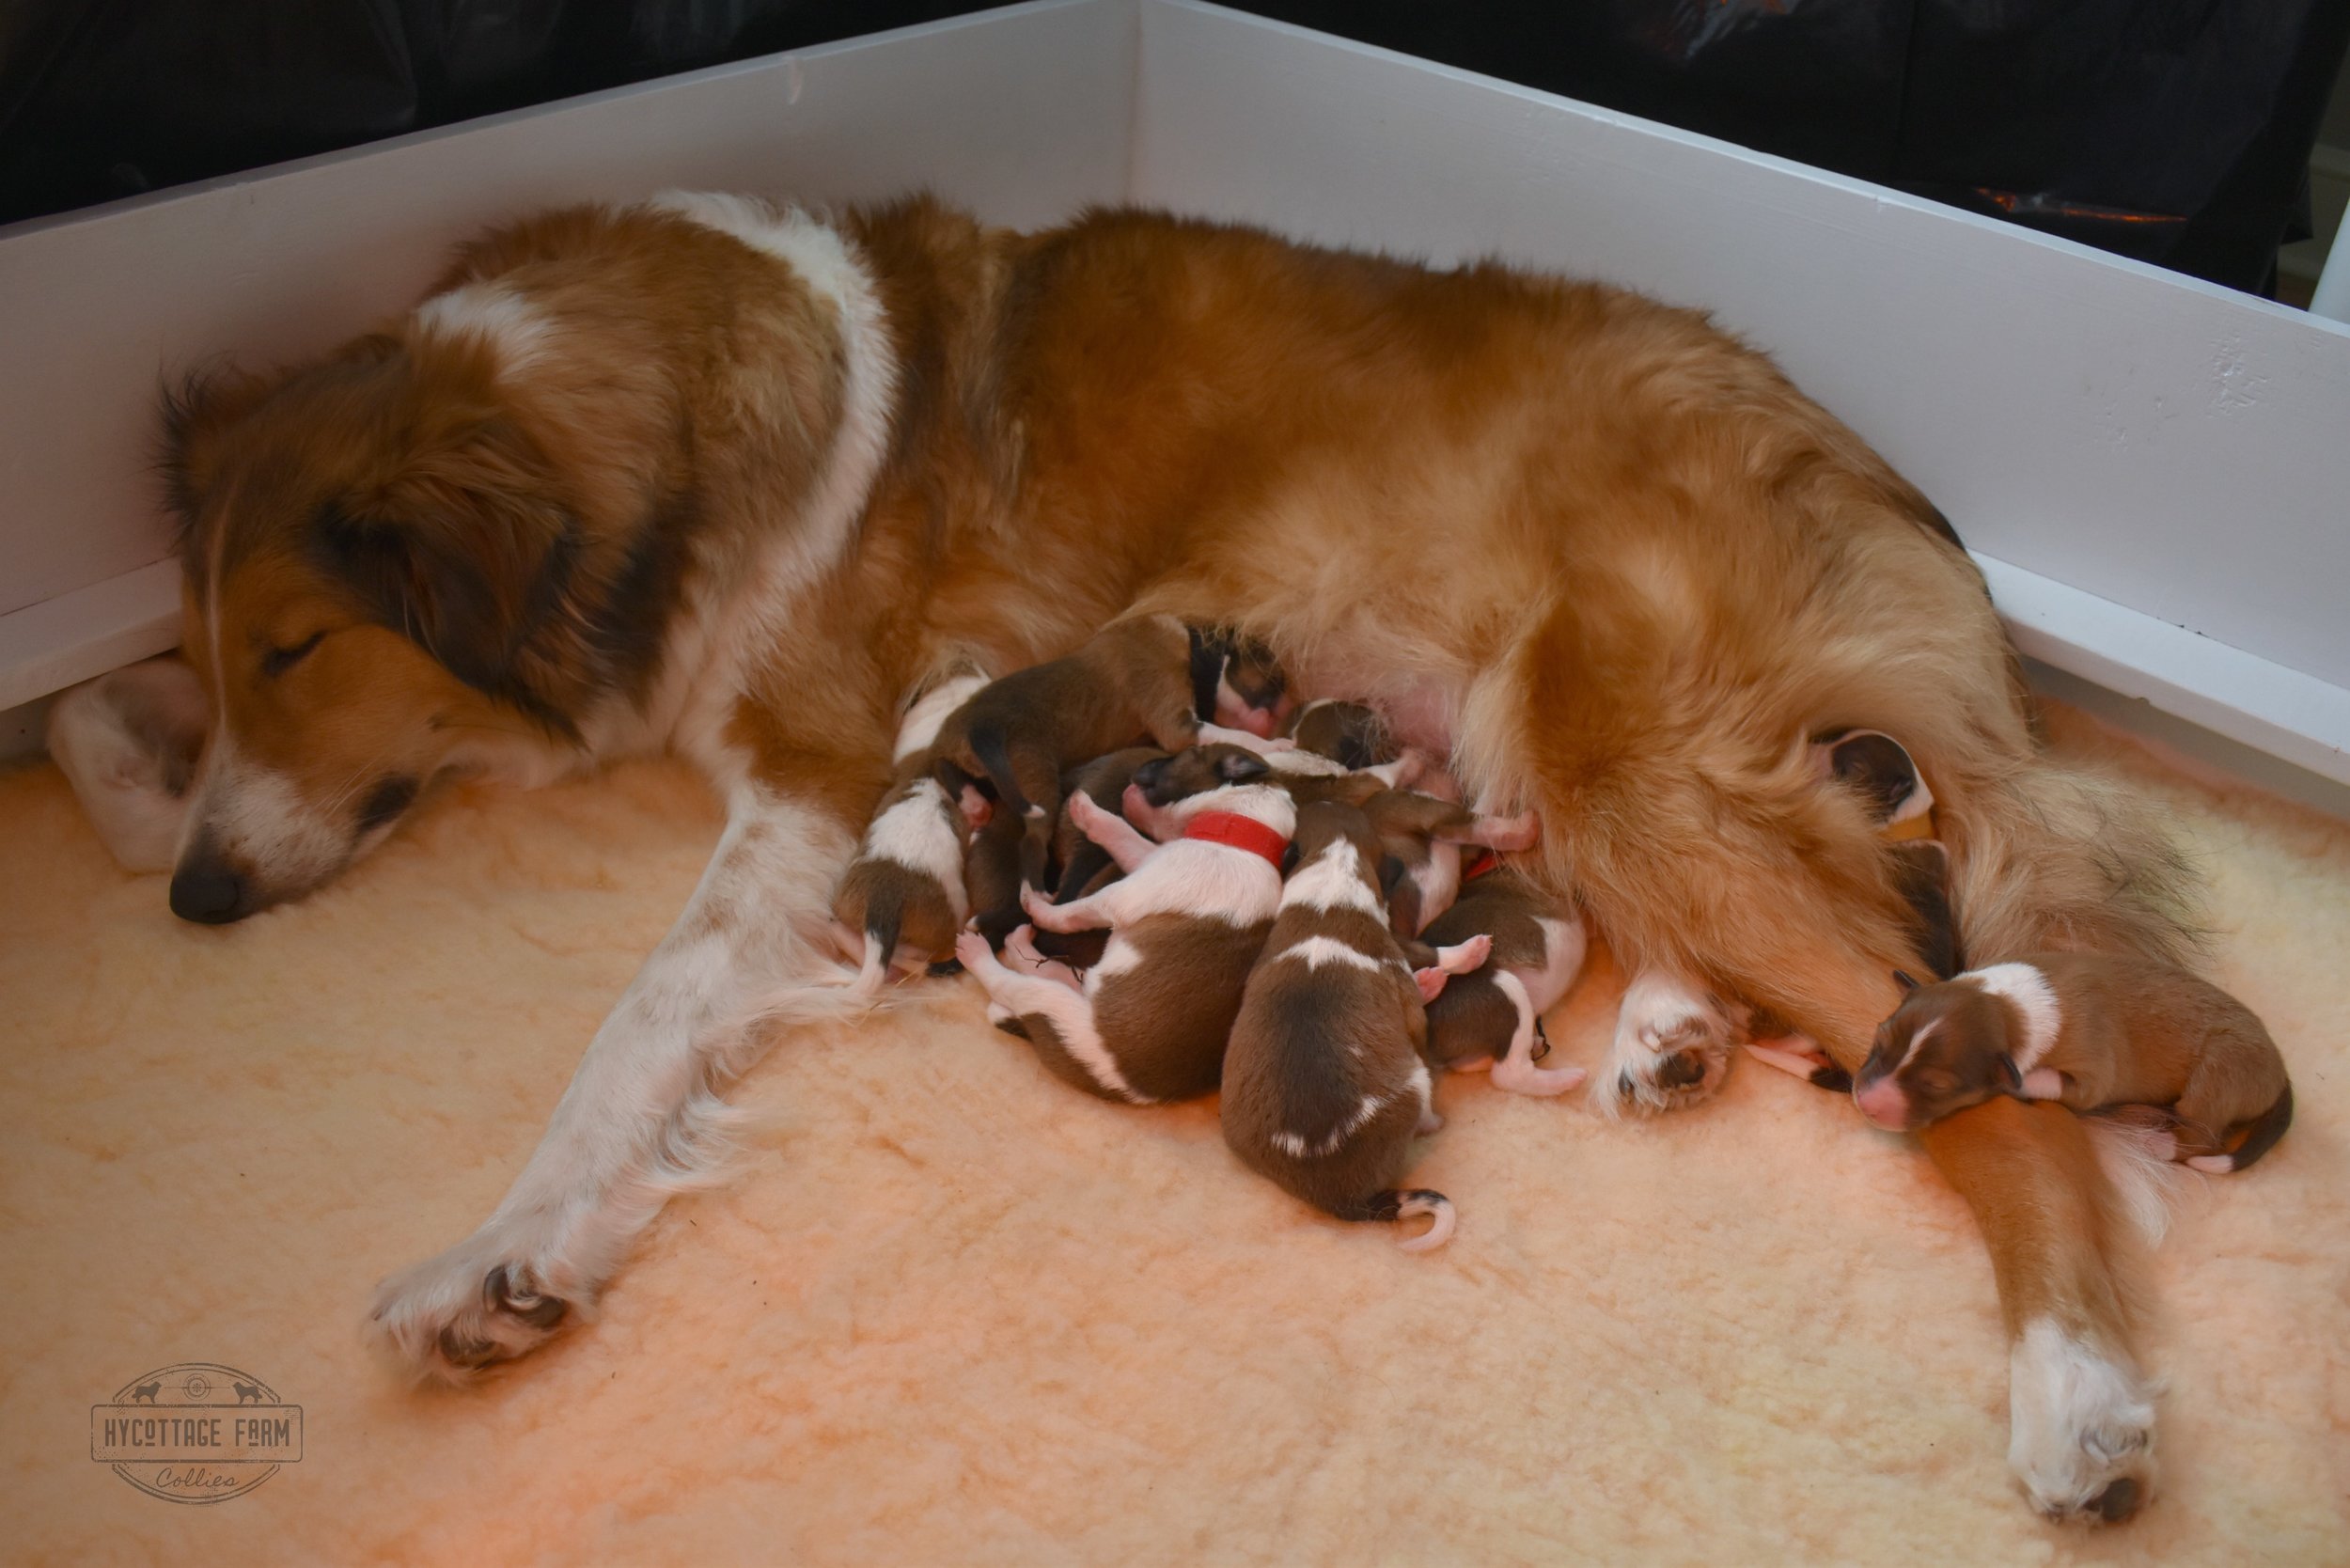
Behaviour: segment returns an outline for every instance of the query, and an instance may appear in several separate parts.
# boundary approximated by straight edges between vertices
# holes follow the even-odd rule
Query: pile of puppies
[[[1532,817],[1498,818],[1467,808],[1434,760],[1389,747],[1369,709],[1326,699],[1294,707],[1271,656],[1249,640],[1158,616],[1118,621],[1070,656],[992,682],[974,671],[949,677],[917,698],[902,718],[894,779],[835,902],[838,936],[870,991],[898,974],[966,968],[989,994],[991,1019],[1031,1043],[1048,1071],[1089,1093],[1141,1105],[1222,1092],[1222,1126],[1238,1157],[1294,1194],[1344,1219],[1433,1218],[1410,1248],[1440,1246],[1452,1231],[1452,1209],[1441,1193],[1396,1187],[1416,1134],[1434,1129],[1431,1069],[1490,1066],[1502,1088],[1543,1096],[1574,1089],[1583,1073],[1543,1069],[1539,1019],[1580,972],[1586,940],[1578,913],[1497,860],[1536,841]]]
[[[894,779],[837,894],[837,933],[863,988],[875,993],[895,974],[970,972],[989,996],[991,1021],[1028,1042],[1054,1075],[1101,1097],[1145,1105],[1220,1092],[1224,1137],[1243,1164],[1342,1220],[1432,1219],[1407,1249],[1441,1246],[1455,1221],[1442,1193],[1398,1187],[1415,1136],[1435,1129],[1431,1073],[1489,1067],[1499,1088],[1555,1096],[1583,1081],[1581,1069],[1543,1069],[1540,1016],[1573,986],[1587,949],[1579,912],[1499,859],[1536,842],[1537,823],[1471,810],[1436,759],[1393,749],[1370,709],[1328,698],[1295,706],[1268,651],[1242,636],[1154,615],[1115,622],[1070,656],[994,681],[970,669],[920,693],[902,717]],[[2208,1169],[2241,1168],[2281,1137],[2292,1108],[2281,1060],[2256,1017],[2204,980],[2138,962],[2064,953],[2001,964],[1913,990],[1855,1079],[1799,1036],[1749,1045],[1758,1058],[1854,1096],[1872,1121],[1910,1130],[1999,1092],[2113,1111],[2170,1140],[2170,1154]],[[1959,969],[1946,847],[1935,834],[1932,795],[1904,748],[1880,731],[1836,731],[1810,743],[1822,784],[1851,791],[1880,823],[1926,959],[1943,976]]]

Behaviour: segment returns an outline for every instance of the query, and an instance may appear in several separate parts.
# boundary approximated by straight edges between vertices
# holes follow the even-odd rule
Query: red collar
[[[1460,878],[1464,884],[1489,873],[1497,869],[1500,862],[1496,854],[1489,848],[1480,847],[1476,852],[1464,865]]]
[[[1186,839],[1212,842],[1244,850],[1262,857],[1278,871],[1289,841],[1285,837],[1254,819],[1230,812],[1214,811],[1198,813],[1186,823],[1182,836]]]

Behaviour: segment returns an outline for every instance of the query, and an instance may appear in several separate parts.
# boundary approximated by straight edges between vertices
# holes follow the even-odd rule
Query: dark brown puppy
[[[2294,1099],[2282,1057],[2262,1021],[2233,996],[2181,968],[2135,956],[2044,952],[1914,990],[1882,1028],[1855,1085],[1854,1099],[1870,1121],[1894,1130],[1914,1130],[1999,1094],[2060,1101],[2078,1112],[2129,1106],[2131,1120],[2161,1127],[2172,1138],[2171,1157],[2216,1174],[2243,1169],[2272,1148],[2291,1124]]]
[[[1389,877],[1389,924],[1400,938],[1418,936],[1460,896],[1463,844],[1481,845],[1494,851],[1515,852],[1530,848],[1539,835],[1531,815],[1510,818],[1484,817],[1456,803],[1411,791],[1390,790],[1372,795],[1362,805],[1386,855],[1398,863],[1398,870]]]
[[[1120,813],[1124,792],[1138,767],[1169,755],[1157,747],[1132,745],[1071,768],[1062,780],[1064,803],[1056,823],[1052,845],[1057,902],[1065,902],[1099,890],[1119,873],[1108,853],[1082,833],[1067,806],[1080,792],[1104,810]]]
[[[1489,944],[1482,938],[1440,959],[1427,982],[1418,979],[1389,928],[1378,878],[1380,844],[1362,811],[1327,801],[1299,812],[1293,862],[1265,949],[1251,970],[1225,1059],[1221,1119],[1227,1142],[1243,1162],[1295,1196],[1342,1219],[1390,1221],[1423,1213],[1434,1216],[1430,1230],[1401,1244],[1411,1251],[1440,1247],[1454,1229],[1453,1207],[1440,1192],[1395,1187],[1416,1133],[1434,1125],[1429,1068],[1421,1058],[1426,1026],[1422,987],[1442,986],[1445,974],[1481,963]]]

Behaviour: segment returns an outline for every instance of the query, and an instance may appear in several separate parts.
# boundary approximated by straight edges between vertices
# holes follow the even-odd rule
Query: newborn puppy
[[[124,869],[136,872],[169,870],[175,863],[191,785],[210,719],[210,702],[193,671],[178,658],[160,658],[119,669],[69,690],[53,707],[47,722],[47,745],[110,854]]]
[[[1480,935],[1491,938],[1491,958],[1485,965],[1451,980],[1429,1004],[1425,1059],[1440,1070],[1465,1071],[1491,1064],[1493,1083],[1510,1092],[1541,1096],[1560,1094],[1579,1085],[1587,1074],[1579,1068],[1546,1070],[1536,1066],[1541,1018],[1575,982],[1587,951],[1584,923],[1572,904],[1544,892],[1528,878],[1487,855],[1466,872],[1459,899],[1422,932],[1420,940],[1439,949],[1458,947]]]
[[[987,682],[983,674],[968,672],[948,679],[919,697],[905,713],[893,751],[897,779],[871,821],[837,892],[834,908],[836,932],[845,950],[855,956],[862,942],[858,989],[877,993],[893,971],[917,968],[949,949],[969,910],[964,875],[964,849],[969,823],[964,803],[951,798],[932,771],[930,748],[945,719]]]
[[[1083,977],[1041,956],[1019,931],[1003,944],[1009,968],[975,932],[958,941],[957,955],[988,992],[992,1017],[1030,1040],[1045,1068],[1071,1084],[1104,1097],[1141,1104],[1193,1097],[1215,1090],[1245,980],[1268,933],[1280,895],[1279,863],[1294,825],[1295,811],[1286,792],[1265,782],[1270,771],[1262,757],[1225,745],[1213,760],[1189,751],[1156,764],[1150,796],[1138,783],[1126,789],[1127,814],[1163,840],[1153,845],[1133,824],[1078,794],[1070,803],[1081,830],[1108,851],[1124,876],[1095,895],[1056,906],[1030,887],[1022,896],[1039,930],[1067,933],[1107,926],[1110,934],[1103,959]]]
[[[2291,1124],[2293,1100],[2284,1062],[2267,1030],[2248,1009],[2217,986],[2174,966],[2116,954],[2046,953],[1963,974],[1951,980],[1914,990],[1881,1029],[1854,1088],[1855,1103],[1874,1124],[1911,1131],[1998,1094],[2058,1100],[2079,1112],[2123,1105],[2128,1120],[2159,1126],[2173,1137],[2173,1157],[2210,1173],[2243,1169],[2271,1149]]]
[[[1947,846],[1936,837],[1934,796],[1906,749],[1891,737],[1874,730],[1838,730],[1813,738],[1812,761],[1818,776],[1856,792],[1895,862],[1896,882],[1913,913],[1913,933],[1925,964],[1937,980],[1956,973],[1961,963],[1949,897],[1950,861]]]
[[[1261,737],[1272,737],[1287,705],[1286,676],[1264,643],[1229,628],[1190,626],[1195,710],[1201,719]]]
[[[1281,732],[1294,741],[1300,749],[1339,761],[1349,769],[1358,770],[1395,761],[1401,753],[1373,710],[1363,704],[1324,698],[1304,704],[1292,713]]]
[[[1063,771],[1147,736],[1163,750],[1178,750],[1198,740],[1203,728],[1195,706],[1191,667],[1192,634],[1179,619],[1164,614],[1116,621],[1064,658],[1016,672],[982,687],[944,722],[932,748],[933,768],[950,798],[984,780],[999,811],[1008,811],[1025,823],[1020,869],[1026,886],[1044,886]],[[1261,745],[1266,744],[1243,732],[1206,727],[1214,739]]]
[[[1417,976],[1389,928],[1378,880],[1379,842],[1363,813],[1341,803],[1307,806],[1298,815],[1293,870],[1283,887],[1270,936],[1250,972],[1224,1064],[1221,1119],[1227,1143],[1245,1164],[1293,1195],[1344,1220],[1393,1222],[1420,1213],[1433,1216],[1428,1231],[1401,1244],[1415,1252],[1443,1245],[1455,1226],[1452,1205],[1437,1191],[1396,1188],[1416,1133],[1434,1127],[1429,1070],[1420,1056],[1425,1035],[1424,997],[1443,988],[1447,977],[1483,963],[1489,943],[1481,935],[1438,957],[1437,964]]]

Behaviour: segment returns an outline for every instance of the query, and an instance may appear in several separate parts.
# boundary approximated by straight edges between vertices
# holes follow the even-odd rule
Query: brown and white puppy
[[[1193,678],[1194,632],[1171,615],[1154,615],[1115,620],[1070,655],[1015,672],[980,689],[943,723],[933,746],[932,765],[950,795],[984,782],[999,809],[1010,811],[1026,824],[1020,862],[1025,885],[1046,886],[1054,825],[1061,804],[1061,776],[1066,770],[1146,736],[1164,752],[1183,749],[1202,737],[1264,747],[1262,738],[1201,722]]]
[[[1321,698],[1301,705],[1291,713],[1280,733],[1295,741],[1299,748],[1338,761],[1351,769],[1365,769],[1397,760],[1402,750],[1373,710],[1365,704],[1331,698]]]
[[[1913,914],[1913,934],[1925,967],[1935,980],[1957,974],[1961,962],[1949,890],[1950,861],[1948,846],[1938,836],[1934,795],[1908,750],[1890,735],[1873,729],[1839,729],[1813,737],[1811,760],[1818,776],[1856,793],[1894,863],[1896,883]]]
[[[1229,628],[1193,626],[1191,632],[1195,710],[1201,719],[1263,738],[1273,736],[1290,709],[1286,674],[1265,643]]]
[[[964,876],[966,847],[975,812],[972,804],[950,797],[932,768],[932,745],[944,720],[988,682],[983,674],[971,672],[948,679],[917,698],[905,713],[893,751],[896,779],[868,828],[835,896],[835,919],[843,949],[861,959],[857,986],[869,995],[878,993],[891,972],[911,972],[947,954],[970,910]]]
[[[1566,995],[1581,971],[1588,946],[1583,920],[1570,902],[1549,895],[1525,875],[1486,856],[1469,870],[1457,901],[1420,933],[1420,941],[1441,950],[1482,935],[1492,941],[1489,963],[1454,980],[1429,1003],[1425,1058],[1439,1070],[1465,1071],[1490,1064],[1495,1086],[1511,1092],[1546,1097],[1565,1092],[1585,1081],[1581,1068],[1544,1069],[1538,1066],[1541,1016]]]
[[[194,672],[179,659],[164,658],[131,666],[74,687],[54,705],[47,723],[47,745],[109,852],[123,868],[137,873],[170,870],[178,855],[193,782],[209,719],[209,702]]]
[[[2162,1116],[2130,1118],[2161,1125],[2173,1140],[2171,1158],[2219,1174],[2247,1168],[2273,1147],[2291,1124],[2294,1099],[2282,1057],[2258,1016],[2220,988],[2181,968],[2132,956],[2061,952],[2032,955],[1913,990],[1882,1029],[1854,1088],[1855,1102],[1872,1123],[1894,1130],[1912,1131],[1998,1095],[2060,1102],[2077,1111],[2161,1108]]]
[[[1391,926],[1401,938],[1418,936],[1453,903],[1461,892],[1465,844],[1506,853],[1530,849],[1538,838],[1538,823],[1530,813],[1506,819],[1473,811],[1455,802],[1414,791],[1390,790],[1370,797],[1363,808],[1382,843],[1384,855],[1394,860],[1400,869],[1390,879],[1389,911]]]
[[[1307,806],[1298,815],[1295,859],[1264,949],[1251,969],[1225,1059],[1220,1117],[1227,1143],[1245,1164],[1292,1194],[1343,1220],[1392,1222],[1425,1213],[1434,1221],[1426,1231],[1401,1244],[1416,1252],[1443,1245],[1454,1229],[1454,1210],[1441,1192],[1396,1187],[1416,1134],[1436,1127],[1429,1070],[1420,1054],[1425,1042],[1424,997],[1484,961],[1490,943],[1482,935],[1438,956],[1434,964],[1418,975],[1389,928],[1379,878],[1380,842],[1363,812],[1336,801]]]
[[[1266,760],[1239,747],[1222,746],[1213,759],[1186,751],[1156,773],[1152,793],[1129,785],[1127,815],[1162,839],[1155,845],[1132,824],[1078,794],[1070,803],[1081,828],[1112,855],[1124,876],[1096,895],[1058,906],[1031,888],[1024,895],[1030,917],[1040,930],[1066,933],[1107,927],[1111,935],[1103,958],[1081,980],[1063,965],[1042,959],[1016,933],[1004,948],[1018,967],[1006,967],[977,933],[964,933],[956,953],[987,992],[997,1023],[1016,1022],[1049,1072],[1091,1093],[1138,1104],[1184,1099],[1214,1090],[1245,980],[1266,936],[1280,897],[1279,863],[1294,826],[1295,810],[1287,793],[1270,783]]]

